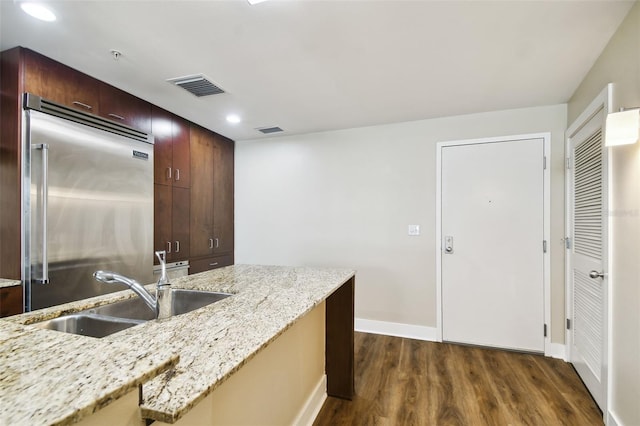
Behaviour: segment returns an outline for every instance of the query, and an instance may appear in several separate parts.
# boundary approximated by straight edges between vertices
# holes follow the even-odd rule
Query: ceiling
[[[213,1],[88,1],[54,0],[46,1],[59,18],[53,23],[38,21],[22,12],[14,0],[0,0],[0,46],[2,50],[19,45],[32,49],[122,89],[237,141],[265,137],[255,128],[279,126],[289,135],[506,109],[566,103],[630,9],[634,1],[488,1],[478,0],[456,1],[333,1],[277,0],[251,5],[245,0]],[[199,98],[165,81],[170,78],[199,73],[203,73],[227,93]],[[229,112],[239,114],[243,121],[234,125],[224,119]],[[110,53],[113,48],[123,53],[116,62]]]

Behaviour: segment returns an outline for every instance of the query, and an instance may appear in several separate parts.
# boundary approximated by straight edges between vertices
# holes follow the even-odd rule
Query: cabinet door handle
[[[212,249],[214,248],[214,241],[211,237],[209,240],[209,248]]]
[[[176,170],[175,176],[176,176],[175,180],[178,181],[180,180],[180,171],[181,170],[177,169]]]
[[[170,241],[168,241],[167,244],[167,253],[171,253],[171,249],[172,245]]]
[[[216,266],[220,263],[217,262],[216,262],[209,264],[209,266]]]
[[[175,252],[177,253],[180,252],[180,243],[177,239],[176,242],[176,248]]]
[[[116,119],[120,120],[124,120],[126,119],[122,116],[116,114],[110,113],[107,115],[109,116]]]
[[[169,167],[167,169],[167,179],[172,179],[172,169],[173,168]]]
[[[215,248],[219,248],[219,239],[217,238],[215,238]]]
[[[73,101],[72,103],[77,106],[83,107],[84,108],[88,110],[92,110],[92,106],[89,105],[78,101]]]

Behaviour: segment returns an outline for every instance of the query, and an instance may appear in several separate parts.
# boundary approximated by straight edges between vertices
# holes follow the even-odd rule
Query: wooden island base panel
[[[327,395],[334,397],[351,400],[355,394],[354,377],[354,298],[355,278],[353,277],[326,299],[326,351],[325,366],[327,378]]]

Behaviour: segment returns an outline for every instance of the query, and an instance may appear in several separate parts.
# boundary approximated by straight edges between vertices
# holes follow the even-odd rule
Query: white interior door
[[[569,262],[570,268],[571,330],[570,360],[601,409],[605,409],[606,389],[606,324],[607,288],[608,282],[605,274],[607,258],[607,236],[606,183],[607,167],[606,150],[603,145],[603,132],[604,114],[602,110],[592,118],[573,136],[569,138],[571,165],[569,176],[571,196],[570,212],[572,241]]]
[[[520,350],[544,352],[544,138],[530,139],[442,147],[441,162],[441,227],[443,248],[441,260],[442,304],[442,340]]]

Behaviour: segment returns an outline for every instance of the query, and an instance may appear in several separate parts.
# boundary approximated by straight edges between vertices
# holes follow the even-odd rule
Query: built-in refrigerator
[[[25,310],[33,310],[120,290],[119,286],[107,285],[97,281],[91,276],[95,270],[111,270],[145,283],[153,282],[153,136],[140,131],[90,114],[83,113],[26,93],[23,102],[23,138],[22,171],[23,180],[22,211],[23,215],[22,228],[23,274]]]

